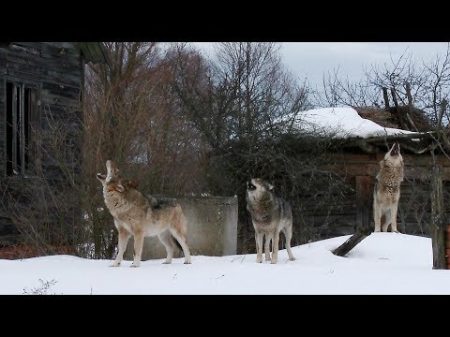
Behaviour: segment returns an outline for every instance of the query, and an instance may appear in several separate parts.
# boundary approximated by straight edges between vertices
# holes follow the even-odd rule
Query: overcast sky
[[[306,77],[312,86],[321,86],[322,82],[323,74],[336,68],[339,67],[341,74],[348,75],[349,79],[353,80],[357,80],[363,77],[364,73],[363,66],[368,66],[375,63],[381,65],[386,62],[390,62],[391,54],[394,59],[402,55],[405,51],[409,53],[418,61],[425,60],[432,60],[436,55],[445,53],[447,46],[447,42],[438,43],[422,42],[413,43],[409,42],[398,42],[380,43],[370,42],[366,43],[348,42],[335,42],[331,43],[321,42],[313,42],[311,43],[301,42],[287,43],[281,43],[280,53],[285,64],[296,77],[302,79]],[[211,55],[213,48],[213,43],[194,43],[207,53]]]

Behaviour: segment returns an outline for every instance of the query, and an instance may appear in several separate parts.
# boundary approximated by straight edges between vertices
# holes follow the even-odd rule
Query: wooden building
[[[405,166],[405,178],[401,186],[401,194],[398,215],[398,228],[402,233],[427,236],[431,236],[431,199],[432,189],[431,182],[434,163],[440,170],[443,188],[445,218],[449,218],[450,212],[450,161],[439,149],[436,145],[435,137],[432,132],[422,132],[414,135],[397,135],[362,138],[358,137],[345,139],[336,151],[329,153],[330,165],[325,169],[343,176],[348,188],[345,193],[335,198],[336,202],[327,205],[319,209],[314,207],[314,201],[310,205],[306,195],[304,199],[303,213],[300,221],[296,224],[300,233],[304,232],[303,228],[307,228],[313,240],[352,234],[360,227],[365,228],[374,226],[372,208],[374,182],[379,169],[379,163],[383,158],[389,147],[395,142],[399,142]],[[365,111],[357,111],[361,117],[371,120],[384,127],[399,127],[385,111],[373,109],[369,114]],[[435,147],[434,156],[430,152]]]
[[[74,155],[67,157],[67,166],[76,173],[79,168],[80,135],[82,116],[81,104],[83,91],[85,62],[108,62],[101,43],[43,42],[0,42],[0,190],[4,192],[6,184],[11,191],[16,186],[16,193],[20,194],[20,189],[26,181],[34,176],[38,167],[42,174],[56,181],[60,172],[56,171],[51,151],[52,134],[49,129],[57,125],[69,133],[67,146]],[[0,211],[0,244],[7,242],[15,232],[8,215]]]

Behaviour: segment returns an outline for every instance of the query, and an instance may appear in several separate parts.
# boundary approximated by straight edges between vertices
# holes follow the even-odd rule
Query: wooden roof
[[[79,42],[75,44],[77,45],[77,46],[81,51],[86,60],[93,63],[104,63],[108,64],[110,63],[106,52],[101,42]]]
[[[102,43],[100,42],[75,42],[74,44],[81,52],[86,61],[94,63],[103,63],[110,64],[107,54]],[[0,42],[0,47],[5,47],[9,46],[12,42],[5,42]]]

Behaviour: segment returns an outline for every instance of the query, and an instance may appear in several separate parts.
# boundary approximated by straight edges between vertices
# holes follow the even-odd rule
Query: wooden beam
[[[344,256],[369,235],[369,233],[357,233],[353,235],[346,241],[338,247],[332,251],[333,254],[339,256]]]

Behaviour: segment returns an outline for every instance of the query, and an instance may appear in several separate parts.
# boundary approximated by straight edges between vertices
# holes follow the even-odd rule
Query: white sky
[[[445,53],[447,46],[447,42],[434,43],[428,42],[391,42],[387,43],[371,42],[362,43],[358,42],[290,42],[281,44],[280,52],[283,60],[288,69],[299,79],[307,78],[312,86],[321,86],[323,75],[336,68],[339,67],[341,74],[346,75],[352,80],[357,80],[363,77],[364,73],[364,66],[368,66],[372,64],[382,64],[390,61],[391,55],[395,59],[401,55],[406,51],[411,54],[419,63],[422,60],[426,61],[432,60],[436,55]],[[202,50],[211,55],[214,47],[214,43],[193,43]]]

